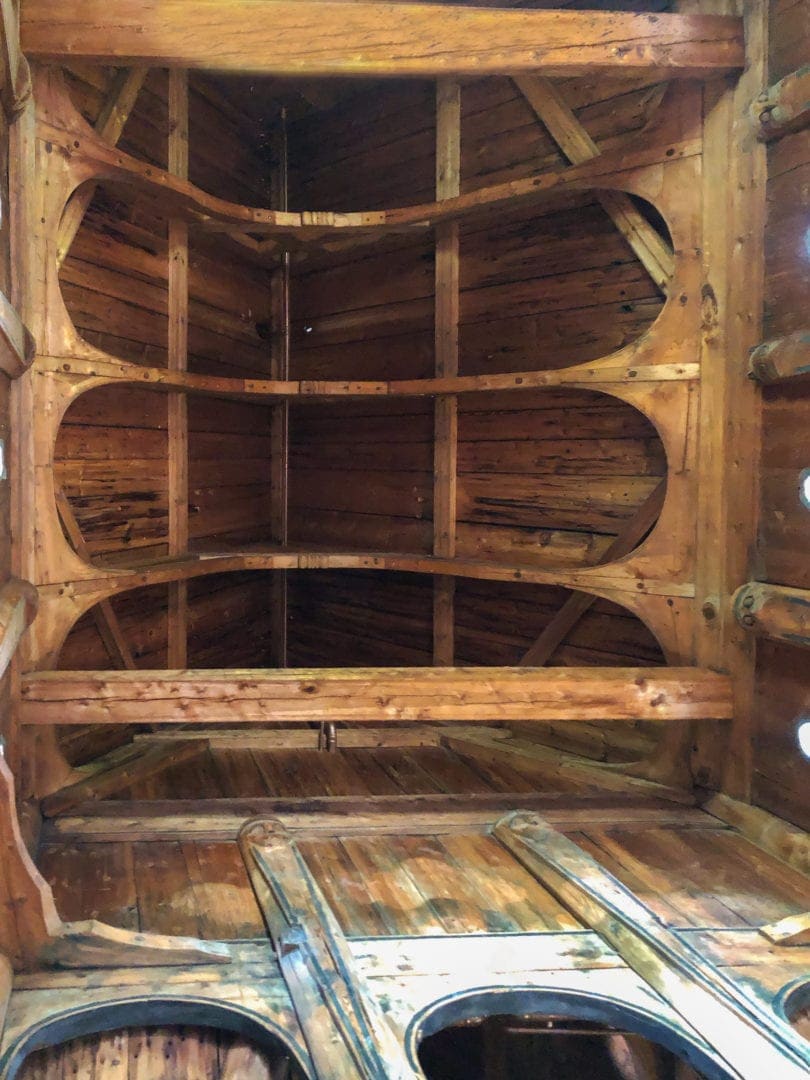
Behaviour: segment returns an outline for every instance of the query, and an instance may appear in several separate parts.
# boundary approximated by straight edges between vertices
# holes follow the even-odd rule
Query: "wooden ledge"
[[[158,671],[35,672],[23,677],[20,720],[24,725],[204,723],[208,725],[261,721],[270,724],[319,721],[388,722],[458,722],[579,720],[694,720],[727,719],[733,715],[730,678],[698,668],[544,668],[403,668],[192,670]]]
[[[76,0],[55,7],[51,0],[27,0],[22,9],[21,47],[29,58],[122,65],[137,63],[281,76],[434,77],[438,75],[478,77],[537,71],[553,76],[604,74],[649,74],[657,78],[692,77],[736,70],[744,65],[742,20],[723,16],[580,11],[525,11],[446,7],[433,4],[308,2],[284,0],[263,4],[250,0],[144,0],[117,0],[113,21],[108,0]]]

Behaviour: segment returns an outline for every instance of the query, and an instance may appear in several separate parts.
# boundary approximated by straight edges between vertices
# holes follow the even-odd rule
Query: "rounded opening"
[[[777,996],[774,1004],[777,1012],[806,1040],[810,1041],[810,979],[804,977],[798,981],[788,984]],[[810,720],[807,725],[810,729]]]
[[[497,1076],[502,1080],[523,1080],[530,1075],[535,1080],[580,1080],[584,1075],[606,1080],[625,1080],[629,1077],[652,1075],[668,1080],[730,1080],[730,1075],[710,1051],[690,1041],[679,1029],[649,1012],[606,997],[564,990],[521,987],[483,989],[437,1003],[415,1019],[410,1030],[410,1050],[429,1080],[469,1080],[474,1077]]]

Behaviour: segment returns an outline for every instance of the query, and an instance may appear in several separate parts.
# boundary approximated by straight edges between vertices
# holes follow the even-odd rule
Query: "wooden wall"
[[[785,386],[764,388],[761,524],[757,576],[762,581],[810,589],[810,512],[799,501],[799,473],[810,465],[810,380],[806,378]],[[759,641],[757,648],[757,697],[753,792],[755,802],[810,829],[810,800],[808,796],[808,764],[797,749],[796,724],[799,717],[810,717],[806,652],[786,644]],[[809,326],[810,260],[810,127],[774,141],[768,148],[768,217],[766,227],[766,288],[765,339],[773,339]],[[807,63],[810,52],[810,7],[802,0],[772,0],[770,7],[770,84]]]

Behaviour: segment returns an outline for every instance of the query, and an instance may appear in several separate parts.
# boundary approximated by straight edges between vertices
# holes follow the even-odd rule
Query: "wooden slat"
[[[542,666],[546,664],[574,627],[597,600],[596,596],[585,593],[573,593],[540,634],[521,659],[521,666]],[[632,552],[651,530],[660,515],[666,493],[666,480],[663,479],[606,550],[599,561],[600,564],[611,562]]]
[[[119,71],[103,104],[94,128],[101,138],[112,145],[116,145],[137,99],[138,95],[148,73],[148,68],[143,65]],[[61,267],[69,252],[87,210],[96,192],[97,186],[89,183],[74,193],[65,209],[59,228],[57,240],[57,264]]]
[[[751,352],[749,360],[749,375],[759,382],[767,385],[784,382],[800,376],[810,375],[810,329],[797,331],[784,337],[766,342],[758,346]]]
[[[92,615],[105,648],[113,664],[122,669],[135,670],[136,666],[132,653],[122,631],[120,622],[109,600],[103,598],[92,608]],[[85,561],[90,562],[93,557],[86,542],[69,500],[60,485],[54,481],[54,494],[58,515],[67,536],[75,552]]]
[[[266,670],[111,672],[41,672],[23,677],[20,715],[23,724],[132,723],[185,723],[202,720],[210,724],[260,720],[270,723],[294,721],[351,720],[362,722],[441,721],[650,719],[654,720],[725,719],[730,716],[730,683],[724,675],[693,668],[457,668]]]
[[[792,645],[810,648],[810,590],[796,589],[750,581],[736,592],[733,599],[734,613],[739,624],[758,635],[785,642]]]
[[[499,821],[492,833],[556,896],[619,953],[628,964],[679,1013],[688,1032],[699,1032],[736,1076],[748,1080],[770,1075],[798,1080],[806,1074],[810,1056],[806,1042],[773,1014],[769,1015],[730,978],[707,961],[672,930],[664,927],[638,899],[578,846],[532,814],[516,814]]]
[[[792,72],[768,88],[757,98],[752,107],[752,112],[758,132],[762,138],[769,139],[777,138],[792,131],[796,131],[810,124],[810,65],[806,65],[796,71]]]
[[[455,557],[456,533],[458,434],[458,403],[455,395],[443,395],[435,401],[434,431],[433,552],[439,557]],[[437,378],[456,377],[459,369],[459,228],[456,222],[439,225],[436,231],[435,264],[435,311],[434,318],[435,374]],[[460,192],[461,150],[461,88],[457,82],[445,79],[437,83],[436,112],[436,201],[458,196]],[[433,664],[447,666],[454,662],[455,583],[452,578],[438,577],[434,582],[433,641]]]
[[[26,0],[21,26],[22,48],[30,58],[110,63],[147,62],[156,65],[296,76],[360,75],[408,76],[504,74],[538,70],[550,75],[588,74],[595,71],[684,77],[733,70],[743,65],[741,26],[738,19],[710,16],[642,15],[613,12],[527,11],[450,9],[428,4],[339,3],[278,0],[264,10],[251,0],[197,0],[191,8],[185,0],[118,0],[112,23],[106,0],[78,0],[56,9],[49,0]]]
[[[531,107],[570,162],[575,166],[598,156],[600,151],[567,103],[559,87],[543,76],[522,76],[513,80]],[[599,201],[658,287],[665,293],[674,272],[674,255],[672,249],[656,230],[643,216],[626,193],[618,191],[604,191],[597,194]]]
[[[189,535],[188,508],[188,427],[187,395],[180,393],[171,393],[168,404],[168,549],[170,555],[180,555],[188,549]],[[168,370],[183,373],[188,365],[188,224],[180,219],[171,219],[168,228]],[[169,93],[168,97],[169,127],[168,162],[169,172],[185,180],[188,175],[189,139],[188,86],[187,72],[181,69],[172,69],[169,74]],[[188,588],[186,581],[177,581],[169,584],[168,627],[168,665],[173,668],[184,668],[187,662]]]

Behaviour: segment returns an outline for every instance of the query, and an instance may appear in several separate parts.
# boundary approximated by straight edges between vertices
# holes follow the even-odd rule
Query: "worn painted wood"
[[[23,51],[31,58],[89,60],[105,63],[147,62],[157,66],[198,67],[276,75],[376,75],[389,76],[482,75],[541,70],[550,75],[586,74],[599,70],[681,77],[731,71],[742,66],[743,54],[739,20],[721,17],[660,14],[654,16],[600,12],[468,10],[449,11],[437,5],[353,3],[349,9],[340,4],[274,3],[264,19],[257,22],[255,4],[239,0],[202,0],[191,14],[182,0],[128,0],[117,9],[115,26],[109,26],[105,5],[98,0],[79,0],[69,9],[57,12],[42,0],[30,0],[24,8],[21,29]],[[247,41],[244,26],[252,27]]]
[[[740,625],[755,634],[803,647],[810,647],[810,591],[757,582],[749,582],[736,591],[733,598],[733,607],[735,618]]]
[[[402,720],[470,722],[494,720],[601,719],[724,719],[730,715],[729,682],[725,676],[697,669],[676,668],[654,669],[588,668],[420,669],[292,670],[288,671],[44,672],[23,677],[20,717],[22,724],[120,723],[186,723],[194,719],[232,724],[234,719],[273,722],[352,719],[363,723]]]
[[[790,916],[760,928],[760,933],[775,945],[784,946],[801,946],[810,944],[810,913],[796,916]]]

